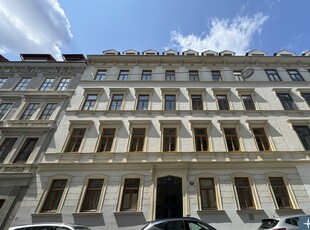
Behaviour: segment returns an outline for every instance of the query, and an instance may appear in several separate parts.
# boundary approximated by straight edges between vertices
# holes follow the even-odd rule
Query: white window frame
[[[180,146],[180,136],[179,138],[180,130],[181,120],[177,120],[173,119],[175,120],[159,120],[160,124],[161,136],[160,150],[158,151],[165,153],[170,153],[168,154],[180,152],[181,151]],[[171,128],[176,129],[176,147],[175,151],[172,151],[168,152],[164,151],[164,129],[166,129],[167,128]]]
[[[212,152],[214,148],[213,147],[211,133],[211,127],[212,121],[210,120],[189,120],[191,126],[192,134],[193,146],[194,152],[198,152],[196,151],[195,134],[195,129],[206,129],[207,131],[208,149],[207,151],[203,151],[196,153],[199,154],[206,152]]]
[[[99,129],[99,134],[97,140],[97,141],[94,152],[96,152],[96,154],[103,154],[101,153],[107,154],[115,152],[115,149],[117,145],[118,139],[118,134],[120,126],[124,123],[123,122],[122,120],[102,120],[98,122],[100,122]],[[103,133],[103,129],[107,129],[115,129],[115,133],[111,149],[109,152],[98,152],[98,150],[101,140]]]
[[[154,91],[154,89],[152,88],[135,88],[135,96],[136,100],[135,101],[134,110],[139,111],[148,111],[152,109],[152,98]],[[140,94],[141,95],[147,95],[149,96],[148,105],[148,109],[146,110],[137,110],[137,107]]]
[[[180,89],[178,88],[161,88],[162,96],[162,110],[167,112],[171,112],[179,110],[179,97]],[[168,95],[175,95],[175,110],[165,110],[165,96]]]
[[[140,153],[144,153],[148,152],[148,145],[149,141],[147,140],[149,139],[148,136],[149,130],[152,123],[152,121],[150,120],[140,120],[142,121],[136,120],[129,120],[129,135],[127,147],[127,152],[133,153],[135,154]],[[145,129],[145,133],[143,146],[143,150],[138,152],[132,151],[130,151],[132,137],[133,133],[133,129]]]
[[[241,133],[240,130],[241,127],[240,120],[218,120],[218,123],[220,123],[220,127],[222,134],[223,139],[226,150],[229,153],[236,153],[241,152],[245,150],[243,142],[241,137],[240,134]],[[224,130],[226,128],[233,128],[237,131],[236,132],[238,138],[239,144],[239,151],[229,151],[228,144],[227,146],[226,138]]]

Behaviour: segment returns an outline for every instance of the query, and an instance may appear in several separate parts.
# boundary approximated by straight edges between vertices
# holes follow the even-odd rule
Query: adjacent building
[[[34,222],[49,221],[72,222],[88,225],[93,229],[140,229],[147,221],[162,218],[186,216],[197,217],[219,229],[257,229],[262,218],[292,214],[310,213],[310,154],[310,117],[310,61],[309,52],[299,56],[287,51],[281,51],[272,56],[256,49],[243,56],[235,56],[235,53],[227,50],[219,53],[209,50],[201,53],[191,50],[180,53],[171,49],[160,54],[153,49],[140,53],[134,50],[129,50],[122,53],[114,50],[107,50],[101,55],[88,55],[87,66],[74,92],[67,97],[70,101],[44,154],[37,166],[36,173],[11,225]],[[7,122],[21,122],[12,109]],[[39,112],[33,119],[32,124],[41,124]],[[31,131],[31,138],[44,138],[45,133],[36,134]],[[19,114],[19,118],[29,105],[25,103]],[[15,168],[13,154],[7,159]],[[37,87],[34,95],[41,95]],[[61,98],[57,90],[52,93]],[[45,78],[40,77],[41,86]]]
[[[64,61],[56,61],[51,55],[41,54],[21,54],[22,61],[10,61],[1,55],[0,60],[0,229],[7,229],[10,225],[31,183],[36,183],[36,179],[37,163],[45,152],[63,115],[63,112],[68,105],[72,96],[85,68],[85,58],[81,55],[64,55]],[[35,197],[27,197],[27,199],[35,199]],[[36,192],[32,191],[31,196]]]

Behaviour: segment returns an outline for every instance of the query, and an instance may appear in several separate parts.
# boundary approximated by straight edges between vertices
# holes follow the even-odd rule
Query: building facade
[[[38,166],[37,172],[15,216],[12,225],[33,222],[50,221],[73,222],[87,225],[94,229],[140,229],[147,221],[167,217],[193,216],[209,223],[219,229],[257,229],[262,218],[292,214],[310,213],[310,173],[309,166],[310,132],[309,128],[310,84],[310,58],[306,52],[302,57],[286,51],[281,51],[272,56],[257,50],[248,53],[244,56],[236,56],[230,51],[221,52],[207,51],[200,54],[192,50],[181,53],[169,50],[160,55],[157,51],[150,50],[140,53],[131,49],[121,54],[114,50],[109,50],[100,55],[88,55],[86,69],[49,145]]]
[[[12,62],[1,56],[0,69],[0,229],[7,229],[11,224],[12,220],[16,213],[22,200],[34,178],[37,168],[37,163],[49,145],[52,138],[65,109],[69,103],[81,77],[85,67],[85,58],[78,55],[64,55],[65,60],[57,63],[51,55],[25,54],[21,54],[22,61]],[[79,57],[78,61],[73,58]]]

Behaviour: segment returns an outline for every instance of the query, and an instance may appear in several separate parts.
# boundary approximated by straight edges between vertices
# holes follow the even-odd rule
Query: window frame
[[[175,81],[176,79],[176,71],[174,70],[166,70],[165,73],[165,81]]]
[[[164,127],[162,131],[162,137],[163,135],[162,144],[163,148],[162,149],[163,152],[177,152],[178,150],[178,129],[174,127],[175,128],[169,127]],[[174,130],[175,132],[175,134],[166,134],[166,132],[164,132],[169,130]],[[175,146],[173,150],[171,146],[172,144],[172,139],[174,139],[174,144]],[[168,142],[167,144],[166,141],[167,137],[168,138]],[[168,144],[168,146],[166,150],[166,145],[167,145]]]
[[[8,79],[7,77],[0,77],[0,89],[4,86],[2,85],[6,85],[5,84]]]
[[[97,138],[96,151],[96,153],[100,154],[103,153],[105,154],[114,153],[118,138],[117,137],[118,130],[123,121],[119,120],[103,120],[105,121],[100,121],[99,131],[100,130],[99,138]],[[104,137],[112,138],[112,142],[109,151],[99,151],[99,149],[101,146]],[[104,130],[114,130],[114,132],[113,137],[108,135],[106,135],[104,134]],[[106,144],[104,148],[103,150],[107,149],[106,148]],[[106,143],[108,143],[107,141]],[[106,136],[103,136],[104,135]]]
[[[64,78],[61,78],[56,88],[56,91],[64,91],[68,90],[69,87],[71,82],[71,78],[67,77],[62,77]]]
[[[252,111],[256,110],[256,108],[253,98],[251,94],[241,94],[240,96],[243,103],[243,105],[245,109],[245,110]],[[246,99],[245,101],[244,97],[248,97],[247,101]]]
[[[199,210],[217,210],[219,209],[218,204],[218,196],[216,186],[216,182],[214,177],[199,177],[198,179],[199,191],[198,195],[200,204],[199,205]],[[208,180],[212,180],[212,186],[204,187],[202,187],[201,181],[205,179]],[[208,203],[207,207],[203,207],[205,206],[202,204],[206,202],[203,202],[203,190],[207,190],[207,202],[205,203]],[[209,190],[211,190],[213,194],[214,200],[214,207],[212,207],[211,202],[211,200],[209,196]]]
[[[79,153],[83,147],[84,142],[86,138],[86,134],[88,130],[87,127],[80,126],[82,127],[73,127],[70,131],[65,144],[64,151],[62,152],[67,153]],[[71,150],[75,147],[79,140],[75,140],[75,141],[72,139],[78,139],[76,138],[81,138],[80,143],[78,148],[77,151],[68,151],[69,150],[69,146],[72,145],[70,149]],[[84,130],[83,136],[78,136],[80,135],[73,136],[74,131],[76,131],[77,130]],[[73,140],[74,142],[71,145],[71,143]]]
[[[20,81],[18,82],[14,88],[14,91],[23,91],[27,90],[28,87],[32,79],[31,77],[22,77]]]
[[[49,102],[47,103],[46,103],[39,117],[40,120],[50,120],[51,117],[58,107],[58,103],[56,102]],[[50,105],[54,105],[56,107],[51,109],[47,107]],[[46,112],[47,110],[47,114]]]
[[[152,79],[152,70],[142,70],[141,77],[141,81],[151,81]]]
[[[308,125],[306,124],[294,124],[292,125],[295,132],[305,151],[306,149],[306,151],[310,150],[310,129]],[[306,140],[304,141],[304,139],[297,131],[296,128],[306,128],[306,129],[309,134],[307,137],[305,137]],[[309,144],[307,144],[305,143],[309,142]],[[308,142],[307,140],[308,138],[309,140]]]
[[[192,110],[196,111],[197,110],[199,111],[204,110],[204,106],[203,97],[201,94],[192,94],[190,95],[191,103]],[[193,100],[193,97],[200,97],[200,100]]]
[[[96,110],[97,100],[98,102],[99,94],[97,93],[87,93],[84,98],[84,100],[83,104],[81,108],[81,110],[85,111],[89,111]],[[95,99],[89,99],[89,97],[95,97]]]
[[[38,142],[40,141],[40,137],[30,136],[26,136],[28,137],[25,137],[20,147],[13,158],[12,162],[14,163],[12,164],[23,164],[28,162],[31,157],[31,156],[38,146]],[[32,140],[30,139],[36,139],[35,143],[33,146],[29,145],[31,146],[26,145],[30,143],[27,143]],[[30,152],[28,149],[30,147],[32,147]]]
[[[55,83],[55,78],[45,78],[44,82],[42,83],[39,89],[39,91],[49,91],[53,89],[54,81]]]
[[[216,98],[218,109],[218,110],[223,111],[229,111],[231,110],[230,105],[229,98],[228,100],[228,95],[226,94],[222,94],[218,93],[220,94],[216,94]],[[223,98],[225,97],[225,100],[220,100],[219,96],[220,97],[224,97]]]
[[[195,148],[195,152],[209,152],[209,144],[210,146],[209,140],[208,129],[204,127],[198,128],[199,127],[194,127],[193,131],[194,135],[194,141],[195,145],[194,146]],[[201,139],[200,140],[200,148],[201,148],[199,151],[197,144],[197,138]],[[203,134],[198,134],[195,132],[199,130],[203,130],[206,132]],[[206,149],[203,148],[204,145],[202,140],[205,140],[206,144]]]
[[[235,196],[235,198],[238,210],[255,210],[260,209],[258,200],[257,199],[257,195],[258,194],[254,193],[255,188],[253,183],[250,177],[245,175],[234,175],[233,178],[233,184]],[[238,191],[240,191],[240,189],[238,190],[237,184],[236,183],[236,179],[247,179],[248,185],[245,189],[249,190],[251,194],[251,201],[253,206],[243,207],[241,206],[240,197],[241,194]]]
[[[13,107],[14,103],[12,102],[1,102],[0,105],[0,120],[6,119],[5,118],[7,114],[8,114]],[[6,106],[3,108],[1,108],[3,104],[4,105]],[[10,106],[8,109],[7,106]]]
[[[19,119],[20,120],[31,120],[31,119],[36,117],[40,107],[41,103],[37,102],[28,102],[23,111]]]
[[[302,92],[301,95],[307,104],[310,109],[310,92]]]
[[[113,93],[111,96],[110,100],[109,109],[111,111],[118,111],[122,110],[124,105],[123,106],[125,99],[125,94],[123,93]],[[118,96],[122,96],[122,99],[121,100],[117,99],[117,100],[113,98],[116,97],[120,97]],[[115,107],[113,110],[112,107]]]
[[[270,143],[269,138],[264,127],[251,127],[254,139],[255,139],[256,144],[258,151],[265,152],[273,151],[272,150],[272,145]],[[255,130],[261,130],[265,133],[257,135],[255,134]],[[257,140],[259,137],[262,148],[260,146],[259,142]],[[265,145],[267,143],[268,147],[268,150]],[[264,143],[265,141],[266,143]]]
[[[282,80],[276,69],[265,69],[265,72],[270,82],[271,81],[282,81]]]
[[[166,93],[164,96],[164,110],[167,111],[176,111],[177,109],[177,95],[173,93],[169,94],[171,93]],[[172,100],[167,100],[167,97],[174,97],[174,99]]]
[[[211,73],[212,81],[219,82],[219,81],[223,81],[221,71],[219,70],[211,70]]]
[[[269,185],[271,190],[270,191],[272,195],[276,208],[279,209],[283,210],[284,209],[291,209],[293,208],[293,204],[292,204],[288,190],[283,177],[269,176],[268,179]],[[279,201],[277,198],[277,197],[276,193],[280,191],[281,190],[283,192],[285,191],[287,198],[286,202],[288,202],[289,206],[284,205],[284,207],[280,207],[279,205]],[[274,186],[271,180],[272,179],[281,179],[281,183],[282,182],[281,186]],[[283,196],[281,199],[283,204]],[[280,188],[280,190],[278,189]]]
[[[146,128],[138,127],[133,127],[131,130],[130,140],[129,151],[130,152],[145,152],[146,136],[147,129]],[[138,134],[134,132],[136,131],[142,131],[143,129],[143,134]],[[141,141],[142,143],[142,148],[141,145]]]
[[[224,127],[222,128],[224,136],[223,134],[223,136],[225,141],[226,149],[229,152],[238,152],[242,151],[240,139],[240,135],[239,137],[237,129],[236,127]],[[234,130],[234,135],[227,135],[225,130],[229,130],[227,129]],[[232,142],[232,146],[230,147],[229,147],[227,139],[229,136],[230,141],[233,140]],[[235,145],[234,141],[236,141],[238,145],[238,149],[237,151],[234,145]],[[229,149],[233,148],[232,149],[232,150]]]
[[[305,81],[304,79],[298,70],[299,69],[287,69],[287,72],[291,78],[292,81]]]
[[[199,77],[199,71],[197,70],[189,70],[189,81],[199,81],[200,80]]]
[[[136,110],[139,111],[144,111],[149,110],[150,99],[150,95],[148,94],[144,94],[142,93],[137,95]],[[147,97],[147,100],[140,100],[140,97]],[[142,104],[142,106],[140,109],[140,105]],[[146,103],[146,107],[145,105]]]
[[[277,92],[276,94],[280,102],[281,103],[284,110],[298,110],[298,108],[295,102],[291,96],[290,93],[282,92]]]
[[[13,154],[13,149],[17,149],[16,148],[18,144],[18,140],[19,138],[15,136],[4,136],[2,140],[0,146],[0,163],[4,163],[8,162],[6,160],[10,154],[10,153]],[[15,139],[11,145],[7,146],[7,145],[8,144],[4,145],[7,139]],[[5,149],[5,147],[9,148],[10,149]]]
[[[96,71],[96,75],[94,76],[94,80],[97,81],[101,81],[106,80],[107,73],[107,69],[99,69]]]
[[[129,70],[127,69],[121,69],[119,72],[118,79],[116,80],[121,81],[125,81],[129,80]]]

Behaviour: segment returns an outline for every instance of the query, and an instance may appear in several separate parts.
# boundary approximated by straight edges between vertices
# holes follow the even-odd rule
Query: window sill
[[[197,214],[218,214],[225,213],[225,210],[197,210]]]
[[[72,214],[72,215],[77,216],[98,216],[96,215],[101,216],[102,214],[102,212],[75,212],[73,213]]]
[[[301,209],[287,208],[289,209],[276,209],[275,212],[283,215],[284,214],[288,215],[291,214],[303,214],[303,210]]]
[[[124,216],[137,215],[141,215],[144,213],[141,211],[116,211],[118,212],[114,212],[112,213],[116,216]]]
[[[31,216],[36,217],[47,217],[45,216],[54,217],[61,217],[62,215],[62,213],[32,213]]]
[[[236,210],[238,214],[246,214],[261,213],[265,211],[261,209],[260,209],[246,209],[242,210]]]

